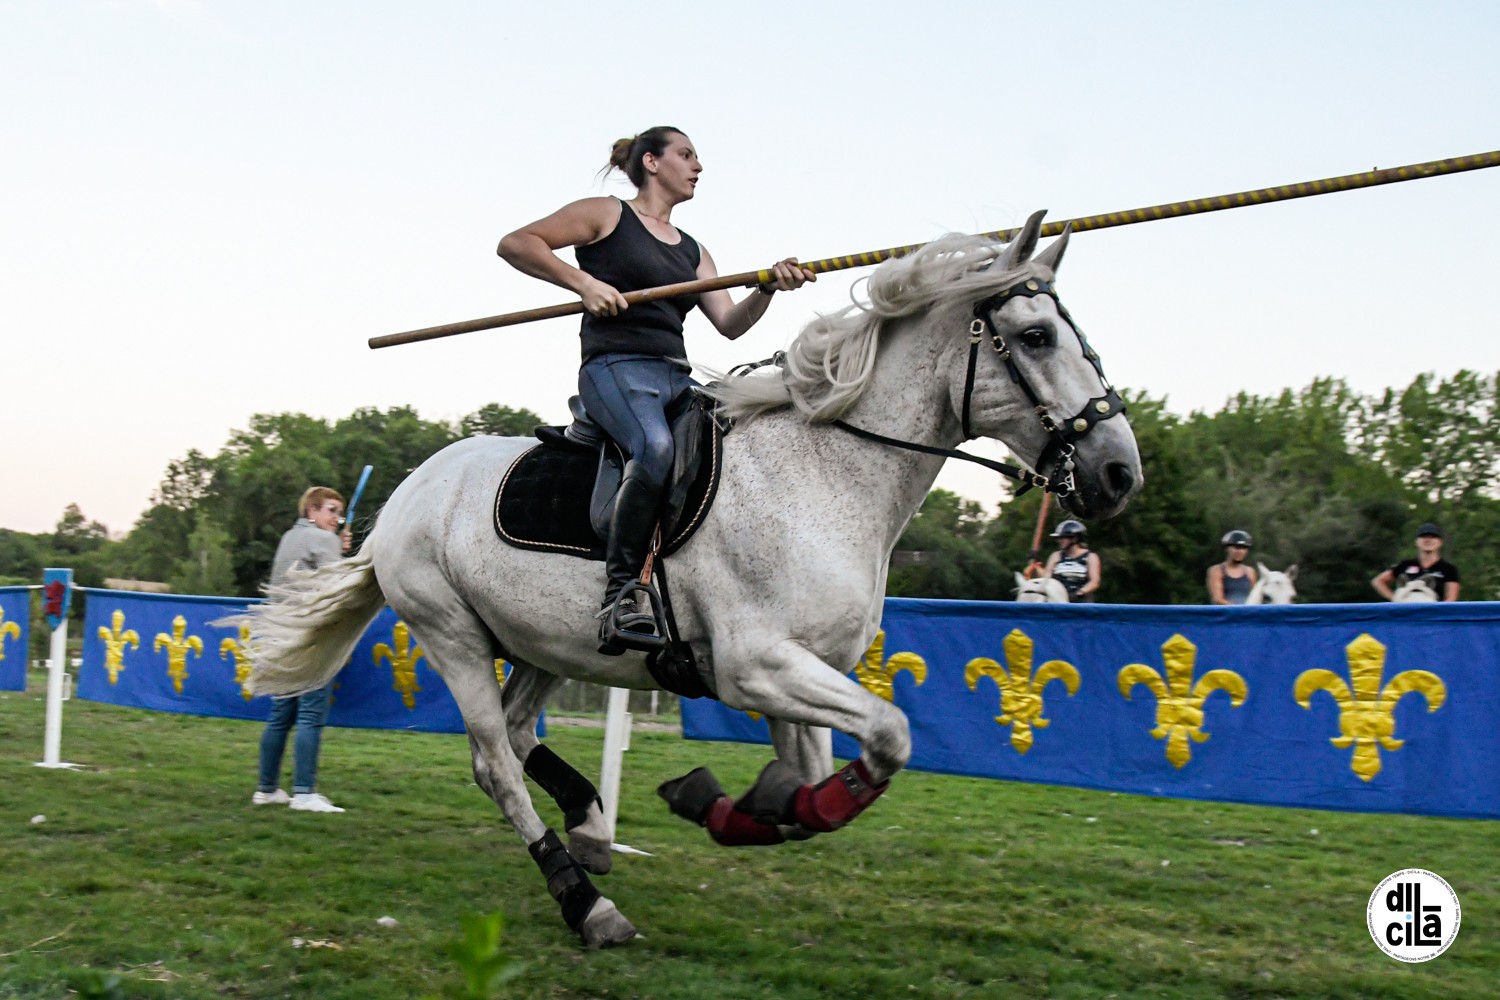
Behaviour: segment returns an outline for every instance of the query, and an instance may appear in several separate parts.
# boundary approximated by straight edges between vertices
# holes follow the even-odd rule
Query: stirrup
[[[627,649],[649,652],[664,649],[668,645],[660,598],[653,585],[632,581],[624,586],[610,605],[600,610],[599,652],[609,655],[618,655]],[[649,601],[650,612],[639,612],[620,616],[620,600],[627,596],[635,597],[638,606],[642,599]],[[652,632],[643,631],[642,626],[652,627]]]

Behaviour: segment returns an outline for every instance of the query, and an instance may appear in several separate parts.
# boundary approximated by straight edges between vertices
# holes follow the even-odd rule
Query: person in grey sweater
[[[315,790],[322,729],[326,720],[331,684],[321,689],[298,696],[275,698],[260,744],[258,787],[251,798],[254,805],[287,804],[293,810],[336,813],[345,811]],[[282,536],[273,560],[270,582],[272,588],[285,583],[291,570],[311,571],[342,558],[352,544],[349,530],[339,531],[345,500],[332,488],[316,486],[305,491],[299,503],[299,520]],[[295,721],[296,733],[294,745],[293,794],[290,798],[278,783],[288,734]]]

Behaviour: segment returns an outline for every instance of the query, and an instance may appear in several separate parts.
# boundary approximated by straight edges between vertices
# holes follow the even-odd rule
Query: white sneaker
[[[332,804],[330,800],[321,794],[317,793],[298,793],[291,798],[289,808],[293,810],[332,813],[341,813],[345,810]]]
[[[272,792],[255,791],[252,796],[252,804],[256,805],[277,804],[286,804],[291,802],[291,797],[283,790],[279,788]]]

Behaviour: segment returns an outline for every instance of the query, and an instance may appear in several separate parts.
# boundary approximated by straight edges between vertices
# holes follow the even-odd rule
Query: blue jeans
[[[656,492],[664,488],[671,474],[675,450],[669,422],[697,384],[681,365],[663,357],[645,355],[609,354],[590,358],[580,370],[579,393],[590,416],[625,451],[627,460],[636,462]]]
[[[295,721],[296,728],[293,777],[295,794],[311,793],[315,789],[322,730],[328,713],[331,684],[321,689],[300,696],[274,699],[272,710],[261,739],[259,768],[258,791],[271,792],[277,789],[288,733]]]

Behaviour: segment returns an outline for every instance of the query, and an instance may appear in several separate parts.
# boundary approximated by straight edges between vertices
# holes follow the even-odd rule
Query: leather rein
[[[1100,359],[1058,297],[1052,282],[1030,279],[986,297],[975,305],[969,332],[970,343],[961,418],[965,441],[975,438],[971,425],[971,405],[980,345],[987,334],[998,359],[1003,362],[1013,383],[1021,388],[1050,439],[1036,463],[1038,469],[1051,469],[1047,474],[971,455],[965,452],[907,442],[866,431],[836,419],[832,424],[859,437],[895,447],[977,463],[1022,484],[1015,495],[1020,496],[1035,487],[1064,499],[1075,491],[1073,455],[1076,441],[1085,436],[1098,424],[1126,411],[1125,404],[1103,373]],[[1096,371],[1104,393],[1090,399],[1075,416],[1059,422],[1050,412],[1016,363],[1011,350],[991,319],[1010,299],[1047,295],[1077,337],[1083,354]]]
[[[975,438],[971,425],[971,404],[980,346],[987,334],[998,359],[1003,362],[1013,383],[1021,388],[1050,439],[1037,460],[1037,468],[1051,468],[1047,474],[951,449],[904,441],[859,428],[837,418],[831,424],[857,437],[891,447],[975,463],[1022,484],[1015,495],[1020,496],[1035,487],[1064,499],[1075,491],[1074,464],[1075,443],[1098,424],[1126,411],[1126,406],[1104,374],[1100,359],[1059,299],[1052,283],[1039,279],[1030,279],[981,299],[974,307],[969,332],[969,350],[961,419],[965,441]],[[1075,416],[1059,422],[1050,412],[1017,365],[1010,348],[994,324],[992,317],[1012,298],[1048,295],[1079,341],[1083,354],[1096,371],[1104,393],[1090,399]],[[767,364],[784,368],[785,352],[777,352],[770,359],[733,368],[730,375],[743,375]]]

